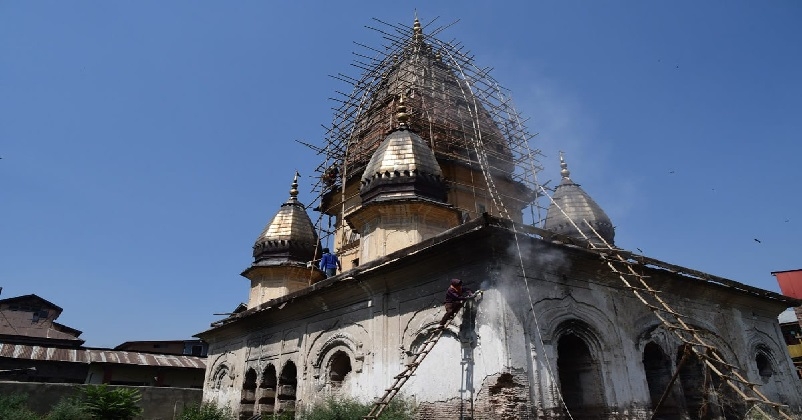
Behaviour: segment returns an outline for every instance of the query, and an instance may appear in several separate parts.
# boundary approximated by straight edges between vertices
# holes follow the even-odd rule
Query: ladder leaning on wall
[[[690,351],[709,369],[720,378],[746,402],[754,404],[749,410],[754,410],[767,418],[771,418],[758,404],[763,404],[772,408],[783,418],[789,420],[793,419],[781,410],[784,405],[772,401],[758,390],[759,385],[748,380],[731,364],[724,359],[717,348],[699,335],[696,329],[690,326],[687,317],[671,308],[659,295],[660,291],[653,288],[646,282],[646,277],[636,271],[633,266],[640,264],[635,260],[624,257],[621,252],[606,241],[586,220],[582,220],[584,224],[589,227],[601,244],[588,240],[591,248],[601,253],[602,259],[611,270],[636,297],[653,312],[663,326],[685,344],[685,354],[677,367],[677,371],[671,379],[653,411],[652,418],[654,417],[670,392],[671,387],[677,378],[682,365],[686,361]],[[583,232],[575,226],[580,233]]]
[[[417,369],[442,336],[446,329],[459,312],[458,310],[444,325],[431,331],[427,339],[422,343],[418,352],[414,355],[414,359],[409,363],[405,364],[404,370],[394,377],[394,381],[392,385],[386,389],[384,395],[374,403],[370,412],[361,418],[364,420],[371,420],[378,419],[383,411],[387,407],[403,386],[414,374]],[[483,291],[476,291],[473,295],[480,295]]]

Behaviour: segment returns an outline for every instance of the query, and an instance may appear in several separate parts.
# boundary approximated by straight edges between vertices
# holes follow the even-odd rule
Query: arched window
[[[560,387],[564,402],[569,412],[574,419],[596,418],[607,411],[604,401],[603,386],[598,360],[593,357],[587,343],[573,329],[560,337],[557,344],[558,356],[557,362],[559,373]]]
[[[296,393],[297,381],[297,370],[296,366],[292,361],[288,361],[283,368],[279,377],[277,399],[277,413],[290,412],[295,412]]]
[[[276,368],[272,364],[268,364],[263,373],[257,393],[257,401],[259,408],[259,413],[264,414],[273,414],[275,410],[275,406],[277,382]]]
[[[329,363],[329,379],[332,386],[337,387],[341,386],[347,374],[352,371],[351,361],[349,356],[343,350],[337,350],[331,357]]]
[[[246,373],[241,394],[240,409],[240,419],[248,419],[252,417],[254,413],[254,409],[257,374],[253,368],[249,368]]]
[[[669,385],[672,376],[671,361],[657,344],[653,342],[648,342],[645,347],[643,354],[643,364],[650,395],[651,403],[651,407],[654,412],[655,418],[668,420],[681,419],[676,397],[673,392],[668,392],[664,400],[660,403],[661,399]]]
[[[773,375],[774,371],[770,360],[768,356],[763,352],[759,351],[756,356],[755,359],[756,366],[762,381],[765,384],[767,384]]]

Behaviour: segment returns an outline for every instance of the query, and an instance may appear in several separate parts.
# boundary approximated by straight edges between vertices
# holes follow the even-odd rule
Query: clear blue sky
[[[422,22],[458,23],[439,36],[445,40],[458,39],[508,89],[532,132],[540,133],[532,143],[547,155],[543,178],[559,179],[558,150],[564,150],[573,176],[606,210],[617,227],[617,245],[654,257],[771,290],[779,290],[771,271],[802,268],[801,164],[802,104],[802,5],[799,1],[411,2],[210,2],[206,1],[64,2],[3,1],[0,5],[0,282],[3,297],[34,293],[65,308],[60,322],[81,330],[89,346],[113,346],[128,340],[189,338],[248,298],[248,281],[238,274],[250,264],[252,242],[287,197],[294,170],[302,172],[300,200],[309,203],[311,176],[319,158],[294,140],[321,143],[324,125],[330,123],[333,91],[348,88],[327,75],[341,73],[353,75],[354,41],[380,46],[372,18],[411,25],[416,10]]]

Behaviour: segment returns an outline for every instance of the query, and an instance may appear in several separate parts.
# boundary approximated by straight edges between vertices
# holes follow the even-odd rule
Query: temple
[[[304,204],[295,174],[289,196],[255,242],[252,264],[241,274],[251,281],[247,309],[228,316],[197,335],[210,344],[203,399],[234,409],[241,419],[268,418],[274,414],[304,411],[330,397],[350,398],[381,407],[394,397],[413,401],[419,419],[606,419],[637,418],[684,419],[743,418],[749,411],[787,418],[802,413],[802,390],[777,322],[777,315],[800,301],[734,281],[626,251],[615,243],[615,227],[606,213],[570,175],[567,156],[560,154],[561,182],[551,191],[538,180],[541,154],[505,90],[457,44],[435,38],[444,28],[426,29],[416,17],[411,28],[393,24],[381,32],[388,45],[373,49],[373,60],[360,65],[362,76],[341,78],[353,87],[340,103],[322,145],[315,148],[324,158]],[[453,277],[482,294],[467,302],[451,323],[440,329],[445,291]],[[323,244],[335,249],[343,265],[343,271],[327,279],[316,266]],[[314,223],[304,209],[315,207],[322,223]]]

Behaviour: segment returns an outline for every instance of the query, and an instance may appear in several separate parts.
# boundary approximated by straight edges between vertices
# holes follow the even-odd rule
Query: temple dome
[[[305,209],[304,205],[298,201],[297,179],[299,175],[296,173],[290,192],[290,198],[284,203],[276,214],[266,226],[255,242],[253,249],[254,264],[262,262],[300,262],[305,263],[314,259],[319,245],[318,237],[314,226]]]
[[[400,122],[400,127],[388,135],[372,155],[362,176],[360,194],[364,203],[372,200],[406,198],[416,197],[432,199],[441,202],[446,201],[446,192],[441,169],[432,150],[420,136],[408,129],[406,122],[408,117],[402,99],[399,105],[398,118]]]
[[[544,228],[553,232],[580,239],[584,239],[583,234],[594,244],[603,245],[603,241],[585,224],[586,220],[607,243],[614,245],[615,230],[611,220],[604,211],[580,186],[572,181],[567,166],[561,154],[561,171],[562,179],[553,196],[553,201],[548,208]],[[575,225],[580,229],[581,233],[577,231]]]
[[[416,17],[412,34],[399,53],[390,57],[383,63],[380,81],[372,89],[365,111],[356,118],[348,156],[344,159],[347,167],[359,170],[363,168],[389,131],[395,128],[392,115],[395,111],[397,98],[403,95],[414,110],[409,115],[409,126],[411,130],[423,135],[436,156],[462,165],[476,165],[478,159],[474,150],[475,142],[479,142],[494,170],[510,172],[513,159],[507,141],[483,103],[477,99],[468,83],[458,75],[459,69],[442,57],[438,48],[426,40],[419,22]]]

